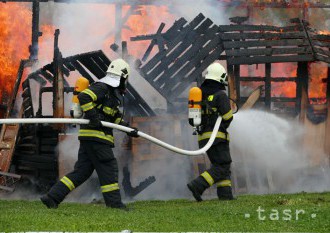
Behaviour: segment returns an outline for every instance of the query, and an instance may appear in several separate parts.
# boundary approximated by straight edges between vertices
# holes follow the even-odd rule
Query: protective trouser
[[[232,160],[230,155],[229,144],[228,142],[220,142],[211,147],[207,152],[207,154],[211,163],[211,167],[191,182],[194,187],[199,193],[201,195],[208,188],[214,184],[218,185],[217,186],[217,194],[220,199],[232,199],[231,179],[230,178],[231,173],[230,168]]]
[[[53,199],[58,203],[62,202],[69,193],[87,180],[92,174],[95,168],[97,173],[101,187],[101,189],[106,205],[110,207],[119,207],[123,205],[121,199],[118,182],[118,168],[117,161],[110,146],[104,143],[97,142],[93,141],[81,140],[78,155],[78,160],[74,166],[74,170],[66,175],[52,187],[48,194]]]

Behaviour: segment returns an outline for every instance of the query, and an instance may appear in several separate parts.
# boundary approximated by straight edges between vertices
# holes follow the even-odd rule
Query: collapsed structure
[[[150,45],[141,59],[135,61],[135,69],[168,103],[167,116],[162,116],[153,110],[133,86],[129,85],[125,99],[125,105],[129,107],[126,113],[131,119],[131,124],[142,131],[169,142],[185,148],[194,146],[193,139],[188,143],[180,143],[180,137],[191,137],[187,124],[186,108],[187,100],[182,94],[191,86],[202,81],[202,72],[212,63],[217,60],[226,61],[231,82],[229,86],[229,95],[243,108],[250,108],[256,103],[265,109],[292,116],[300,116],[301,120],[311,122],[308,135],[319,134],[313,126],[318,124],[318,131],[323,131],[322,144],[328,156],[330,152],[330,78],[329,66],[325,66],[328,74],[323,81],[327,83],[326,100],[316,100],[317,104],[312,105],[307,93],[310,74],[308,67],[311,62],[322,62],[330,65],[330,35],[318,35],[304,20],[292,19],[289,26],[284,27],[244,24],[246,18],[242,17],[231,18],[233,25],[216,25],[201,13],[190,22],[183,18],[178,19],[166,32],[162,32],[165,25],[161,24],[156,34],[150,35],[139,35],[132,37],[130,41],[151,40]],[[35,60],[23,60],[20,65],[13,93],[6,110],[6,117],[12,117],[19,88],[22,87],[22,104],[17,114],[18,118],[48,117],[61,118],[65,117],[65,95],[74,91],[68,81],[71,72],[76,71],[92,82],[103,77],[111,60],[101,51],[94,51],[63,58],[57,44],[59,31],[55,32],[54,61],[29,74],[26,79],[22,80],[23,69],[34,64]],[[59,154],[56,148],[59,142],[60,135],[65,134],[66,126],[60,125],[4,125],[1,130],[0,143],[0,188],[12,192],[14,184],[22,175],[37,178],[37,185],[42,189],[47,189],[59,178]],[[143,178],[143,170],[138,169],[145,160],[167,159],[171,153],[160,149],[141,139],[134,139],[126,144],[124,149],[131,157],[129,168],[135,177]],[[295,97],[272,97],[272,84],[293,82],[297,85]],[[273,63],[288,63],[295,63],[297,72],[295,77],[272,77],[272,67]],[[238,173],[233,169],[233,183],[235,192],[249,192],[249,174]],[[134,196],[155,180],[151,177],[134,190],[130,182],[130,172],[124,167],[124,190]],[[244,65],[256,65],[264,64],[265,72],[263,77],[241,76],[241,70]],[[255,83],[262,86],[249,96],[242,96],[241,82]],[[46,115],[43,111],[43,93],[52,93],[52,115]],[[206,158],[201,156],[192,159],[192,167],[196,174],[207,166]],[[32,79],[38,83],[38,104],[34,103],[30,83]],[[130,58],[124,41],[122,44],[123,58]],[[158,46],[158,52],[150,57],[153,46]],[[114,44],[110,47],[116,52],[119,45]],[[267,179],[270,189],[273,185],[271,179]],[[171,127],[166,123],[171,120]],[[169,137],[165,132],[171,132]]]

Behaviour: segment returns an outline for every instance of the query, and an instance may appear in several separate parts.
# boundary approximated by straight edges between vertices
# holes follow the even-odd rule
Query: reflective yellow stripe
[[[114,190],[119,190],[119,186],[118,183],[113,183],[115,184],[112,184],[101,186],[101,189],[102,193],[107,192],[116,191]]]
[[[81,104],[81,108],[84,112],[90,110],[94,108],[94,106],[93,102],[89,102],[89,103],[82,105]]]
[[[84,129],[80,129],[79,132],[79,136],[86,137],[95,137],[109,141],[113,143],[114,141],[114,139],[112,135],[105,135],[105,133],[103,131],[93,130]]]
[[[214,184],[214,180],[211,176],[207,171],[204,172],[200,175],[207,181],[210,186],[212,186]]]
[[[104,107],[103,109],[103,113],[104,112],[109,115],[114,116],[117,112],[118,110],[108,107]]]
[[[205,140],[205,139],[209,139],[211,136],[212,132],[206,132],[201,135],[198,135],[198,141]],[[229,141],[230,140],[229,138],[229,134],[226,135],[226,134],[222,132],[218,132],[216,136],[216,138],[219,138],[224,139]]]
[[[208,95],[208,101],[213,101],[214,95],[210,95],[209,97]]]
[[[97,97],[94,92],[89,89],[85,89],[85,90],[81,92],[84,93],[88,95],[92,98],[93,101],[96,101],[97,99]]]
[[[71,192],[75,187],[75,186],[71,180],[65,176],[60,180],[60,181],[68,187]]]
[[[232,110],[229,110],[229,112],[223,115],[222,118],[225,120],[227,120],[231,118],[232,116],[233,118],[233,115]]]
[[[121,123],[122,118],[117,118],[114,123],[117,124]]]
[[[223,180],[218,182],[217,183],[217,187],[228,187],[229,186],[230,188],[231,184],[231,181],[229,180]]]

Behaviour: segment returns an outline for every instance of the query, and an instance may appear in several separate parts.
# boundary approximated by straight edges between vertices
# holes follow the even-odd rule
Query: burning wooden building
[[[201,13],[189,22],[184,18],[179,18],[163,33],[165,24],[161,24],[155,34],[131,36],[131,42],[149,40],[150,44],[140,59],[134,59],[127,50],[127,42],[122,42],[120,55],[126,59],[133,59],[137,73],[151,85],[167,103],[167,113],[159,113],[150,106],[133,86],[129,85],[124,105],[129,106],[126,113],[133,125],[145,132],[181,147],[189,148],[194,147],[195,141],[182,142],[181,138],[190,138],[192,131],[187,127],[185,91],[192,86],[202,82],[202,74],[206,67],[217,60],[226,64],[231,80],[229,91],[230,96],[242,109],[254,106],[283,115],[292,117],[297,116],[308,126],[308,146],[319,148],[330,156],[330,123],[329,116],[330,84],[329,72],[330,56],[330,36],[321,34],[311,28],[307,21],[296,18],[287,22],[287,26],[281,27],[270,25],[252,25],[246,23],[247,17],[237,17],[231,18],[232,25],[218,25]],[[72,73],[77,72],[92,82],[103,77],[111,61],[102,50],[88,52],[63,58],[58,45],[59,29],[55,31],[54,61],[32,72],[25,69],[36,64],[39,32],[38,25],[39,1],[32,1],[34,7],[32,41],[29,60],[22,60],[17,75],[13,92],[6,107],[6,117],[21,117],[25,118],[44,117],[62,118],[69,115],[64,112],[68,104],[65,100],[73,91],[71,79],[76,78]],[[45,190],[59,178],[61,157],[57,148],[60,140],[65,137],[67,128],[62,125],[2,125],[0,140],[0,188],[13,191],[13,185],[21,175],[35,178],[39,187]],[[144,161],[167,160],[174,154],[161,149],[142,139],[127,140],[123,148],[130,157],[130,171],[138,179],[143,179],[143,165]],[[234,168],[234,185],[237,193],[249,191],[249,174],[239,174]],[[135,195],[154,180],[149,178],[136,189],[132,189],[128,169],[124,168],[125,172],[124,177],[127,193]],[[192,175],[198,173],[208,165],[204,155],[188,160],[191,164]],[[313,76],[324,86],[321,93],[309,91]],[[50,113],[44,111],[44,96],[47,92],[52,96]],[[280,71],[279,64],[290,66],[290,72]],[[275,92],[284,88],[290,89],[290,95]],[[118,52],[120,45],[116,43],[111,45],[113,52]],[[17,110],[14,106],[18,99],[23,99]],[[159,52],[150,53],[156,45]],[[23,80],[23,72],[28,72],[27,77]],[[271,177],[267,185],[272,186]],[[248,86],[248,92],[242,89]]]

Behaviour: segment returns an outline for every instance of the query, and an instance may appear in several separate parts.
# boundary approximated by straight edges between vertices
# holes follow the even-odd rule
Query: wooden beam
[[[270,110],[271,108],[271,63],[266,63],[265,66],[265,102],[266,108]]]
[[[257,32],[255,33],[222,33],[220,34],[220,38],[225,41],[226,40],[236,40],[255,39],[304,39],[305,37],[304,33],[302,32],[292,32],[282,33],[262,32]]]
[[[267,40],[257,41],[259,40],[251,41],[224,41],[224,48],[227,49],[233,48],[256,47],[276,46],[306,46],[310,45],[307,39],[288,39],[286,40]]]
[[[310,54],[311,55],[301,55],[281,56],[272,56],[270,57],[264,56],[246,57],[230,58],[226,61],[231,65],[240,64],[245,64],[250,65],[255,64],[274,63],[292,62],[307,61],[314,61],[314,57]]]
[[[297,78],[295,77],[271,77],[270,81],[273,82],[295,82]],[[250,81],[259,82],[257,81],[263,82],[265,81],[265,77],[240,77],[240,81],[248,82]]]
[[[296,98],[286,97],[271,97],[271,102],[279,102],[283,103],[296,102]],[[247,97],[241,97],[240,101],[243,102],[244,102],[249,98]],[[265,97],[260,97],[259,100],[263,102],[265,101]]]
[[[240,65],[235,65],[233,66],[234,70],[233,72],[234,76],[236,91],[236,96],[237,94],[236,98],[239,99],[240,99]]]
[[[262,55],[266,55],[271,56],[271,55],[288,54],[300,54],[298,55],[305,54],[310,54],[312,51],[310,47],[304,46],[306,47],[288,48],[253,48],[247,49],[243,48],[239,49],[227,49],[226,51],[226,55],[229,56],[239,57],[246,56]]]
[[[244,110],[251,109],[254,105],[259,99],[262,94],[263,90],[263,85],[262,85],[258,87],[249,95],[249,96],[243,105],[240,109],[240,110]]]
[[[302,29],[303,29],[301,25],[297,25],[284,27],[271,26],[265,25],[220,25],[219,28],[221,32],[240,31],[268,31],[279,32],[298,31],[302,31]]]

